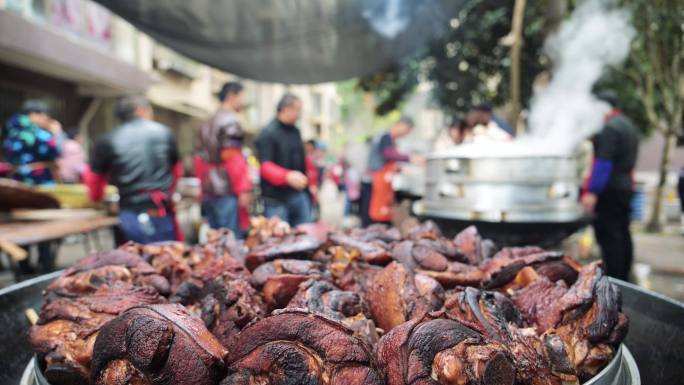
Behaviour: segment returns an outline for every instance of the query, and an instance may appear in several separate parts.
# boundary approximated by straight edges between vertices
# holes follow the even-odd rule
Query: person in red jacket
[[[202,188],[202,211],[212,228],[229,228],[240,238],[245,229],[240,220],[240,212],[246,212],[250,204],[252,186],[248,173],[248,166],[245,158],[242,153],[244,134],[238,114],[244,107],[243,99],[244,87],[239,82],[227,82],[222,88],[219,94],[221,106],[218,112],[200,128],[198,142],[197,152],[194,158],[194,163],[196,176],[200,179]]]

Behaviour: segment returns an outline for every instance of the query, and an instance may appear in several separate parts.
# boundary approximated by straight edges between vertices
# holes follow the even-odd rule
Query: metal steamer
[[[426,170],[425,193],[422,200],[414,203],[414,211],[420,216],[443,223],[443,228],[457,230],[474,223],[485,237],[492,238],[502,244],[543,244],[556,243],[582,226],[586,220],[579,205],[580,177],[579,163],[574,156],[546,155],[526,155],[510,154],[487,156],[477,155],[455,149],[447,153],[430,157]]]

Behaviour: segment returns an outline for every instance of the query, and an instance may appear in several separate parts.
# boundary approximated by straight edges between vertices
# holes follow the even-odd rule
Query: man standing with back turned
[[[176,180],[182,172],[175,137],[169,128],[153,121],[153,109],[144,97],[130,96],[118,100],[114,111],[123,124],[104,135],[97,143],[90,160],[92,172],[85,178],[90,190],[90,198],[94,201],[102,200],[104,189],[108,181],[118,188],[120,197],[119,206],[120,229],[125,240],[134,241],[143,244],[182,238],[176,226],[171,196]]]
[[[630,230],[631,201],[633,193],[633,184],[632,173],[637,159],[639,140],[637,128],[617,107],[617,97],[613,91],[605,91],[598,97],[610,104],[613,110],[606,115],[603,129],[594,138],[594,160],[591,174],[587,182],[586,191],[582,198],[582,204],[587,212],[595,212],[594,229],[595,235],[600,247],[605,269],[609,276],[628,281],[633,258],[633,248]]]
[[[276,216],[294,226],[311,221],[311,202],[306,190],[315,186],[316,181],[310,181],[306,175],[306,166],[304,148],[299,130],[295,125],[299,118],[301,110],[301,100],[293,94],[285,94],[277,104],[277,117],[263,129],[258,138],[256,144],[261,167],[260,171],[261,179],[261,191],[265,206],[264,215],[268,217]]]

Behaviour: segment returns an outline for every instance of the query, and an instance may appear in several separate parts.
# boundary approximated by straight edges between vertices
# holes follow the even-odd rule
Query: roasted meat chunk
[[[479,286],[482,276],[481,270],[474,266],[452,260],[457,253],[449,256],[445,253],[453,252],[453,250],[448,250],[448,244],[428,239],[422,239],[417,241],[403,241],[395,244],[392,251],[392,257],[397,261],[402,263],[409,269],[431,277],[447,288],[452,288],[455,286]]]
[[[306,309],[314,313],[320,314],[336,320],[341,320],[347,317],[351,317],[361,313],[367,312],[366,306],[360,296],[355,293],[341,290],[329,282],[321,280],[308,280],[300,285],[300,289],[288,304],[288,308],[293,308]]]
[[[141,306],[132,308],[103,326],[95,342],[91,375],[94,382],[98,385],[141,384],[158,385],[212,385],[217,383],[224,374],[225,366],[224,361],[227,351],[205,327],[201,320],[191,315],[183,306],[175,304]]]
[[[143,286],[150,286],[163,295],[170,294],[170,285],[167,279],[162,276],[149,264],[143,260],[141,256],[122,250],[112,250],[94,254],[80,260],[56,279],[47,287],[46,291],[57,296],[76,296],[91,293],[104,284],[112,284],[117,281],[121,281]],[[51,300],[54,296],[48,295],[47,300]]]
[[[174,303],[181,303],[201,318],[205,325],[215,336],[223,346],[230,347],[239,331],[249,323],[264,316],[266,312],[265,306],[257,291],[245,280],[230,273],[225,273],[220,276],[208,281],[201,281],[195,280],[186,282],[169,300]]]
[[[154,269],[168,280],[171,286],[171,291],[175,291],[182,282],[191,277],[192,273],[192,263],[198,260],[193,253],[193,249],[181,242],[163,242],[144,245],[130,242],[120,247],[120,249],[141,255],[144,260],[151,264]]]
[[[534,328],[525,328],[523,318],[509,298],[500,293],[483,291],[471,287],[448,293],[444,308],[448,317],[460,321],[488,337],[500,343],[508,349],[515,365],[517,383],[521,385],[560,385],[562,381],[574,382],[578,379],[571,373],[559,373],[547,357],[544,344],[537,334]]]
[[[272,238],[281,238],[285,236],[295,234],[295,230],[292,229],[288,223],[277,217],[266,218],[267,217],[253,217],[250,221],[250,229],[245,244],[250,248],[252,248],[263,243]]]
[[[262,292],[264,299],[270,310],[284,308],[299,290],[299,285],[307,280],[325,275],[322,263],[313,261],[286,259],[279,259],[262,265],[255,269],[252,275],[251,282],[253,286]]]
[[[329,240],[335,245],[340,246],[352,251],[358,252],[364,261],[373,264],[385,264],[391,261],[391,254],[389,244],[381,239],[365,239],[365,237],[360,236],[356,237],[346,234],[337,233],[329,235]]]
[[[379,338],[374,322],[368,318],[369,311],[361,295],[357,293],[341,290],[331,283],[323,280],[310,280],[301,284],[298,292],[292,299],[287,307],[289,308],[304,309],[339,321],[351,329],[357,337],[361,338],[373,346]]]
[[[170,298],[170,302],[183,304],[193,313],[201,317],[207,327],[219,340],[225,346],[229,346],[237,333],[248,323],[263,316],[266,310],[262,300],[258,293],[249,283],[251,275],[244,265],[237,260],[227,255],[208,255],[196,265],[192,277],[183,282]]]
[[[512,281],[523,268],[528,266],[535,267],[548,263],[558,262],[564,260],[564,254],[557,252],[549,252],[536,247],[525,247],[523,248],[507,248],[503,249],[485,263],[483,267],[483,274],[482,287],[486,289],[498,288],[503,286]]]
[[[608,363],[614,355],[616,348],[626,335],[628,328],[628,319],[621,311],[621,301],[619,289],[604,275],[599,261],[585,266],[581,269],[576,283],[557,301],[552,309],[553,320],[559,320],[555,327],[545,332],[544,337],[550,354],[561,356],[566,353],[569,362],[574,368],[576,375],[583,381],[589,379]]]
[[[386,385],[450,384],[479,385],[513,385],[515,381],[515,370],[511,355],[505,347],[457,321],[445,318],[444,312],[434,312],[407,322],[395,328],[381,338],[377,347],[377,357]]]
[[[454,242],[461,254],[465,256],[469,264],[474,265],[478,265],[491,257],[496,251],[496,247],[491,240],[483,239],[475,226],[470,226],[459,233],[454,237]]]
[[[220,385],[250,385],[254,384],[269,385],[295,384],[346,385],[379,385],[383,383],[377,370],[371,348],[363,341],[353,336],[351,330],[331,319],[305,311],[286,309],[247,327],[241,332],[231,350],[227,359],[229,374]]]
[[[431,278],[421,274],[414,274],[402,264],[393,261],[381,271],[374,275],[365,297],[368,303],[372,317],[376,324],[385,331],[389,330],[415,317],[419,317],[428,312],[441,309],[444,298],[444,290],[438,282]]]
[[[328,270],[337,286],[346,291],[351,291],[360,295],[364,298],[369,289],[374,276],[384,269],[380,266],[372,265],[362,262],[353,262],[349,263],[339,262],[334,262],[328,265]]]
[[[52,385],[71,384],[87,384],[93,353],[93,345],[103,325],[129,308],[139,305],[161,303],[165,301],[155,290],[149,287],[136,287],[123,282],[115,282],[112,287],[105,285],[99,287],[95,292],[76,298],[58,298],[43,305],[38,323],[29,330],[29,343],[44,363],[44,375]]]
[[[380,240],[389,244],[401,240],[401,232],[396,227],[392,227],[385,224],[373,224],[365,228],[354,228],[348,231],[349,235],[355,238],[367,241]]]
[[[560,320],[560,312],[555,309],[558,302],[568,291],[568,287],[563,281],[553,282],[542,276],[536,276],[535,280],[515,293],[512,298],[515,305],[521,312],[528,323],[535,326],[540,334],[556,325]]]
[[[316,250],[323,245],[322,241],[315,237],[304,235],[289,235],[281,238],[269,238],[262,243],[255,246],[251,249],[245,260],[246,265],[250,270],[254,270],[261,264],[278,259],[311,259]]]

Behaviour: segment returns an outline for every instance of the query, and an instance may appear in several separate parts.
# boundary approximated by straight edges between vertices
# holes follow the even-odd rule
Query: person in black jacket
[[[681,223],[680,231],[683,236],[684,234],[684,166],[679,170],[678,181],[678,193],[680,201],[681,211],[681,220],[680,225]]]
[[[115,109],[116,115],[124,123],[99,139],[90,158],[91,171],[85,179],[90,189],[90,196],[93,201],[102,199],[107,181],[119,189],[119,210],[120,228],[124,239],[145,244],[182,238],[176,226],[171,195],[176,180],[182,172],[175,136],[170,129],[163,125],[153,121],[153,109],[144,97],[130,96],[118,100]]]
[[[582,204],[587,212],[595,213],[594,227],[595,235],[600,247],[605,269],[608,275],[625,281],[629,280],[629,276],[633,259],[633,248],[630,230],[631,203],[633,192],[633,172],[637,159],[639,143],[639,134],[635,125],[617,107],[617,98],[615,93],[606,91],[598,97],[610,104],[613,109],[606,115],[603,129],[593,138],[594,150],[594,159],[591,175],[587,184],[587,190],[582,199]]]
[[[277,116],[261,132],[256,142],[259,160],[261,164],[260,173],[261,179],[260,184],[262,197],[264,202],[264,215],[268,217],[276,216],[294,226],[304,223],[311,222],[311,202],[306,188],[314,188],[316,181],[307,179],[306,172],[305,151],[299,130],[295,124],[299,119],[302,102],[297,96],[290,94],[285,94],[277,105]]]

